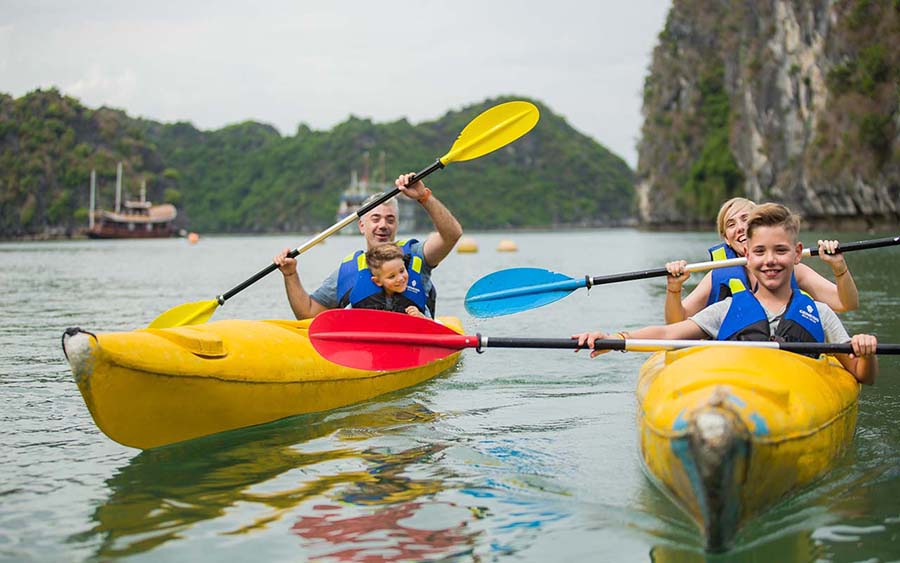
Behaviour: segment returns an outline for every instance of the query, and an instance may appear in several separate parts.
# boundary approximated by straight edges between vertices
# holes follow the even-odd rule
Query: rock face
[[[646,226],[711,225],[721,201],[738,194],[759,201],[781,201],[802,215],[808,224],[844,228],[896,227],[900,221],[900,2],[893,0],[675,0],[659,39],[644,90],[644,122],[639,149],[637,191],[641,220]]]

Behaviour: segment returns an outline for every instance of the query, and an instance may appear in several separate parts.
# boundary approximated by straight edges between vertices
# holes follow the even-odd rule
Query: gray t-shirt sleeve
[[[732,298],[728,297],[703,309],[694,315],[688,318],[693,321],[712,339],[716,338],[730,306]]]
[[[327,308],[332,309],[338,307],[337,287],[338,273],[338,269],[335,269],[311,295],[311,298]]]
[[[848,342],[852,339],[836,314],[827,304],[816,301],[815,303],[818,309],[819,315],[825,335],[825,341],[828,343],[844,343]]]

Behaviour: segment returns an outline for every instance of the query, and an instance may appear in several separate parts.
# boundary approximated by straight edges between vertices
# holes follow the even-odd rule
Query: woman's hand
[[[683,284],[690,278],[690,272],[684,271],[688,263],[684,260],[679,260],[666,263],[666,270],[668,271],[667,282],[667,290],[673,293],[681,293]]]
[[[838,251],[839,244],[839,240],[817,240],[820,259],[829,264],[832,269],[835,276],[839,276],[846,272],[847,266],[843,254]]]

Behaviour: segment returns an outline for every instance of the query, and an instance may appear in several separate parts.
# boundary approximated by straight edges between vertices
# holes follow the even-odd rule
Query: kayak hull
[[[416,369],[387,372],[373,372],[337,366],[318,355],[309,342],[307,331],[310,321],[253,321],[232,320],[185,327],[99,334],[76,332],[64,339],[64,348],[76,382],[95,423],[108,437],[124,445],[145,450],[215,433],[260,424],[300,414],[330,410],[421,383],[451,368],[458,360],[459,352]],[[445,324],[460,330],[458,319],[444,319]]]
[[[640,443],[644,466],[653,481],[698,523],[709,551],[728,550],[741,526],[773,504],[824,475],[846,451],[855,433],[859,388],[857,381],[832,358],[813,359],[773,349],[701,347],[655,354],[642,366],[638,386]]]

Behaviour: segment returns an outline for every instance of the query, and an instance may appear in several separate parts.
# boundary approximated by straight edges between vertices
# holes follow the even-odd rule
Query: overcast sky
[[[329,129],[352,114],[385,123],[404,117],[414,123],[435,119],[447,112],[500,95],[519,95],[539,100],[635,167],[641,119],[641,91],[652,53],[669,8],[670,0],[414,1],[410,0],[203,2],[190,0],[141,2],[86,0],[77,1],[0,0],[0,91],[18,97],[34,89],[54,86],[92,108],[108,105],[138,116],[165,122],[189,121],[203,130],[251,119],[273,125],[285,135],[293,135],[301,121],[316,129]]]

